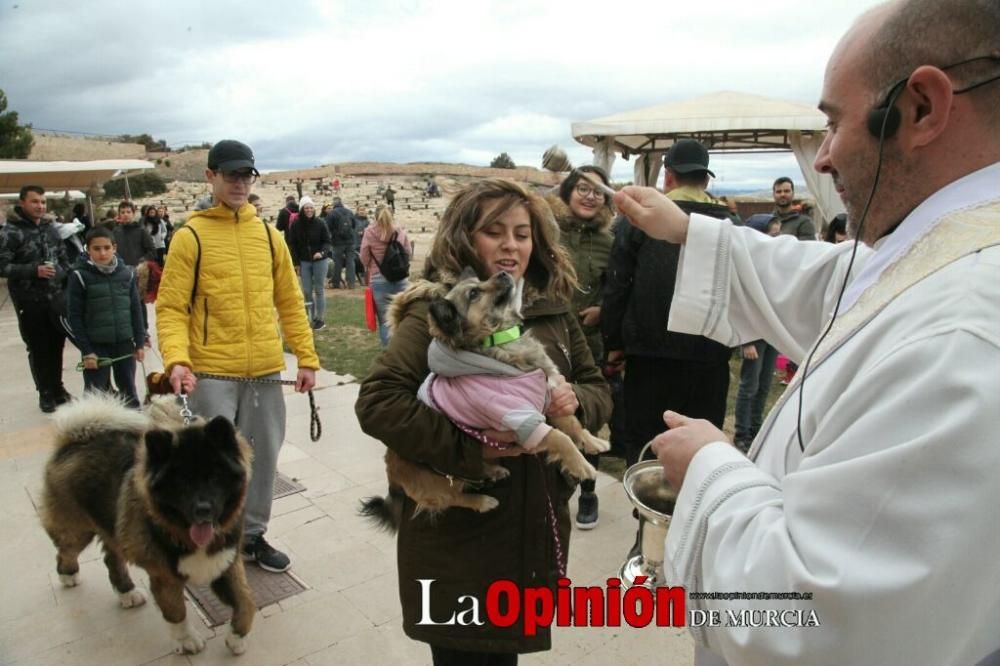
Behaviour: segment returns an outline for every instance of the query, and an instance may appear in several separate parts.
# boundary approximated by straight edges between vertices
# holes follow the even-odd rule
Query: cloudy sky
[[[570,123],[721,90],[734,90],[815,104],[820,94],[824,65],[836,41],[860,12],[878,3],[874,0],[715,0],[711,2],[514,0],[492,2],[473,0],[158,0],[9,0],[0,7],[0,86],[23,121],[45,129],[115,135],[148,133],[174,147],[236,137],[254,146],[261,168],[278,169],[356,160],[461,162],[483,166],[504,150],[519,164],[539,167],[543,150],[554,142],[564,146],[576,164],[590,160],[590,150],[573,141]],[[724,189],[767,189],[776,174],[802,179],[791,156],[713,156],[712,165]],[[617,160],[614,177],[631,180],[631,164]]]

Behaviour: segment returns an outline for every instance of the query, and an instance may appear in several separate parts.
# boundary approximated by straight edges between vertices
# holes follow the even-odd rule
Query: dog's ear
[[[455,305],[446,299],[438,297],[431,301],[429,308],[429,312],[433,322],[445,337],[452,339],[458,337],[461,332],[461,323],[459,313]]]
[[[161,467],[170,459],[173,447],[173,434],[167,430],[149,430],[145,435],[145,443],[147,455],[147,468],[154,469]]]
[[[466,266],[461,273],[458,278],[459,281],[463,281],[467,279],[478,279],[478,275],[474,269],[470,266]]]
[[[205,428],[205,436],[216,446],[223,449],[236,448],[237,443],[234,426],[228,419],[222,416],[216,416],[208,422]]]

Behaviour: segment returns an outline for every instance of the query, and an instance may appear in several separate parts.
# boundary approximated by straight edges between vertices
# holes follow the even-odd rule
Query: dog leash
[[[105,367],[110,366],[119,361],[133,357],[135,353],[130,353],[115,358],[105,357],[97,357],[98,367]],[[84,361],[80,361],[76,367],[77,372],[85,369]]]
[[[293,380],[236,377],[206,373],[194,373],[198,379],[208,379],[244,383],[274,384],[293,386],[297,383]],[[310,440],[316,442],[320,439],[322,432],[322,426],[315,401],[313,390],[309,389],[308,393],[310,408]],[[187,396],[183,391],[180,395],[183,405],[180,415],[185,418],[185,425],[189,424],[192,414],[187,401]]]

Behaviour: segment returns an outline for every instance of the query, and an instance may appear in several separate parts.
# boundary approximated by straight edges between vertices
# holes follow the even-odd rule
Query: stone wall
[[[107,139],[88,137],[78,137],[32,133],[35,141],[28,160],[45,161],[68,160],[72,161],[114,159],[145,159],[146,153],[145,148],[142,144],[120,142]]]

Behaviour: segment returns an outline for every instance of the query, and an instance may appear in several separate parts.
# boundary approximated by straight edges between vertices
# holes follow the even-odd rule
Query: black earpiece
[[[870,133],[876,138],[882,140],[892,137],[898,130],[902,121],[901,113],[895,105],[896,101],[902,93],[909,78],[907,77],[894,84],[887,93],[884,101],[869,111],[867,119],[867,127]]]
[[[869,113],[867,120],[867,128],[872,135],[877,138],[890,138],[898,131],[901,121],[901,113],[895,105],[882,104],[872,109]]]

